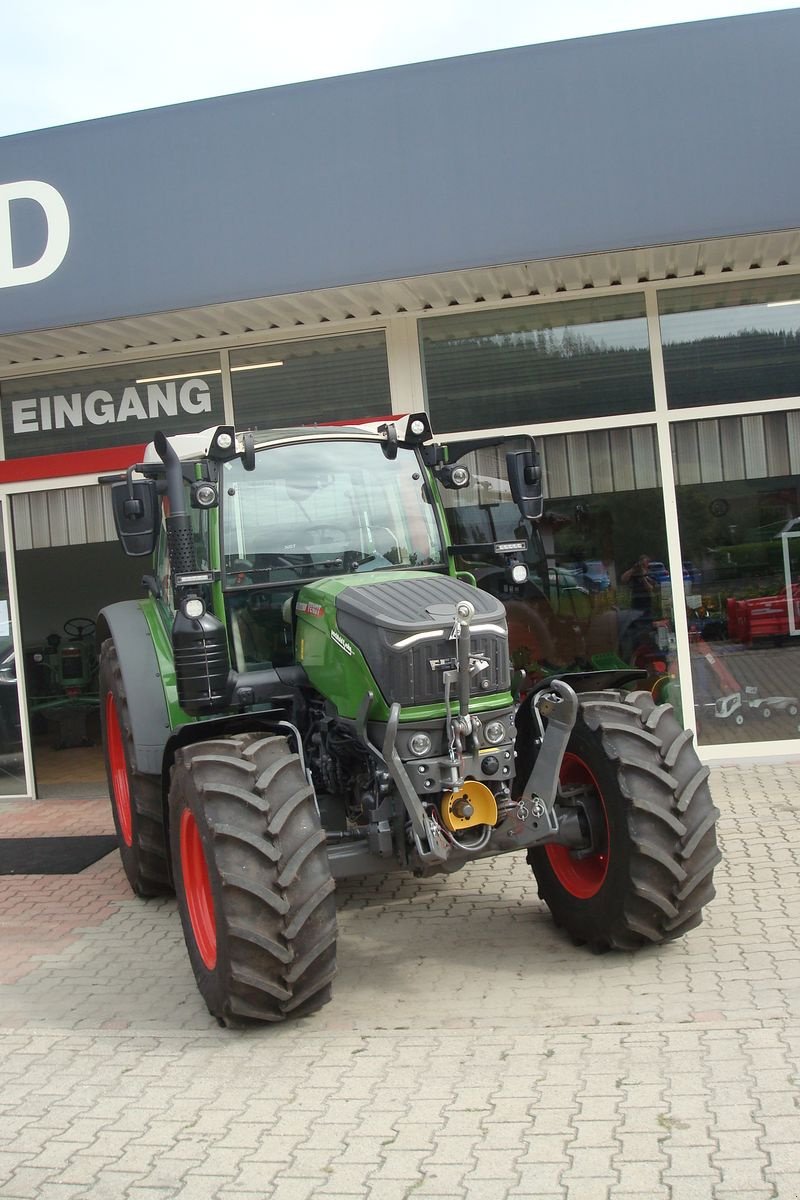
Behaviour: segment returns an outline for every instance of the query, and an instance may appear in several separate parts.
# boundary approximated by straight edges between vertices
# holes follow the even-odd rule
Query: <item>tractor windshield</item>
[[[283,443],[258,450],[253,471],[245,470],[240,458],[225,463],[222,483],[223,543],[226,588],[284,582],[294,579],[403,567],[438,566],[445,561],[442,541],[417,457],[412,450],[400,448],[395,459],[386,458],[378,441],[325,439]]]

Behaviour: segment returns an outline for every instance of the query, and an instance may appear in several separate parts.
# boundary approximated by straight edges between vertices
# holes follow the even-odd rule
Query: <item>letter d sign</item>
[[[70,233],[69,214],[63,198],[59,192],[49,184],[41,181],[29,180],[0,185],[0,288],[16,286],[37,282],[48,277],[60,266],[67,252]],[[18,199],[31,200],[38,204],[44,212],[47,226],[47,237],[43,252],[36,261],[28,265],[14,266],[11,230],[11,202]]]

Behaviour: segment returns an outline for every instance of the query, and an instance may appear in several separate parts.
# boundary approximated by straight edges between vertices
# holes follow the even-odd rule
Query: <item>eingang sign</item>
[[[6,457],[10,459],[69,453],[148,442],[159,429],[167,434],[196,431],[224,422],[219,356],[208,354],[173,359],[168,362],[130,364],[38,378],[13,380],[2,384],[2,423]]]

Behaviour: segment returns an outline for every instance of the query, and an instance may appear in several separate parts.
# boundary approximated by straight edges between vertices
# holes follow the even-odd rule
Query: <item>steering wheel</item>
[[[69,637],[82,641],[85,637],[90,636],[95,632],[96,626],[95,621],[89,618],[81,617],[75,617],[67,619],[63,626],[64,633]]]

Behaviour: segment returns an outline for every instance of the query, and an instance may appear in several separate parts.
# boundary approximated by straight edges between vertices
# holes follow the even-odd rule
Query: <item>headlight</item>
[[[487,723],[484,727],[484,736],[486,741],[492,745],[497,745],[503,742],[508,737],[505,725],[500,721],[495,720]]]
[[[429,735],[423,732],[418,732],[410,737],[408,744],[410,752],[417,757],[424,757],[429,755],[432,750],[432,741]]]
[[[183,602],[181,606],[185,616],[190,619],[198,619],[204,615],[205,611],[205,607],[204,603],[201,599],[194,597],[190,597]]]

